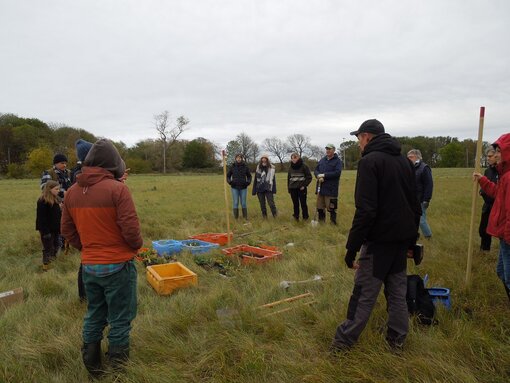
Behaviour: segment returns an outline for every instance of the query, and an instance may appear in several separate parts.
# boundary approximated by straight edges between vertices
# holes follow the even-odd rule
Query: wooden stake
[[[223,176],[224,181],[224,185],[225,207],[226,216],[227,230],[227,245],[229,246],[231,245],[230,224],[230,215],[229,211],[228,194],[228,184],[226,178],[227,174],[226,159],[226,155],[225,150],[222,150],[223,169],[224,177]]]
[[[309,292],[303,294],[288,298],[277,301],[271,302],[260,306],[257,308],[271,308],[277,305],[284,303],[291,302],[308,297],[313,296],[313,294]]]
[[[467,264],[465,283],[466,287],[469,287],[471,280],[472,261],[473,245],[473,240],[475,228],[475,218],[476,208],[477,202],[479,198],[478,193],[479,186],[477,180],[474,180],[472,190],[471,218],[470,223],[470,228],[468,245]],[[480,109],[479,128],[477,145],[475,161],[475,167],[474,172],[480,173],[480,161],[482,153],[482,145],[483,129],[484,121],[485,107],[481,106]]]

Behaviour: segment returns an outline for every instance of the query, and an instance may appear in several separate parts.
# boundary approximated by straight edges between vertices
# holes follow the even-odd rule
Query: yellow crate
[[[198,278],[196,274],[179,262],[148,266],[146,269],[147,271],[147,280],[159,295],[167,295],[172,293],[175,289],[198,284]]]

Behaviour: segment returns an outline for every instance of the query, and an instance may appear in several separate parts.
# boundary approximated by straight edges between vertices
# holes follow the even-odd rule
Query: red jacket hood
[[[95,184],[105,179],[115,179],[112,173],[104,168],[98,167],[82,166],[82,173],[77,175],[77,182],[79,186],[83,187],[87,187]]]
[[[497,164],[497,168],[498,172],[501,176],[505,173],[510,170],[510,132],[501,136],[494,142],[493,146],[496,146],[500,148],[501,157],[501,161]]]

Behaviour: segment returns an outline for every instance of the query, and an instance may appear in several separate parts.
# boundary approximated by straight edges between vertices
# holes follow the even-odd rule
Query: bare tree
[[[310,145],[309,148],[309,156],[307,156],[311,159],[318,161],[324,156],[324,151],[320,146],[316,145]]]
[[[300,156],[301,157],[305,154],[309,154],[311,142],[309,137],[302,134],[294,134],[288,137],[288,142],[289,150],[293,152],[297,152]]]
[[[166,173],[166,154],[168,149],[173,145],[174,145],[180,135],[187,129],[186,127],[189,122],[190,121],[183,116],[178,117],[174,126],[172,128],[170,125],[170,117],[169,112],[166,110],[160,114],[154,116],[154,123],[163,147],[163,173]]]
[[[239,143],[239,147],[240,151],[247,160],[251,160],[256,163],[259,152],[259,148],[253,139],[243,132],[243,133],[238,134],[235,140]]]
[[[281,165],[281,169],[283,169],[283,164],[285,155],[289,152],[289,148],[287,144],[279,138],[275,137],[271,137],[264,140],[262,144],[264,149],[279,159]]]

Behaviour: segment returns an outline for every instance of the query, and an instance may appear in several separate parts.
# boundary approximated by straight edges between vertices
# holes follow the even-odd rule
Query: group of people
[[[82,355],[84,364],[92,376],[98,376],[104,371],[101,354],[101,342],[105,326],[110,325],[108,352],[110,363],[116,369],[129,358],[129,334],[137,306],[136,268],[132,260],[143,243],[136,210],[129,190],[124,183],[127,175],[125,164],[114,145],[108,140],[102,139],[93,144],[82,140],[76,142],[78,165],[71,173],[66,169],[67,158],[60,154],[55,155],[53,168],[44,173],[41,181],[42,193],[37,203],[36,229],[40,232],[43,249],[43,267],[45,271],[61,246],[61,238],[82,252],[78,282],[80,297],[88,301],[87,312],[84,319]],[[358,164],[355,192],[355,213],[346,243],[345,264],[355,270],[354,285],[345,321],[338,326],[330,350],[336,353],[347,350],[354,345],[367,323],[383,283],[388,309],[386,340],[392,349],[402,349],[408,330],[408,314],[406,301],[407,281],[406,274],[408,252],[416,243],[420,226],[425,238],[431,238],[432,233],[426,219],[426,211],[432,197],[432,177],[430,167],[422,161],[420,150],[412,149],[405,158],[401,153],[401,145],[388,134],[380,121],[373,119],[364,122],[352,135],[357,137],[362,157]],[[488,154],[490,166],[485,176],[475,173],[474,178],[479,181],[486,204],[481,219],[489,239],[482,237],[482,250],[490,246],[490,235],[500,238],[500,252],[497,271],[510,298],[510,214],[510,193],[507,193],[510,162],[510,133],[497,140]],[[326,144],[326,154],[315,168],[318,219],[324,222],[328,211],[331,223],[335,224],[342,162],[332,144]],[[307,189],[313,178],[310,170],[297,153],[292,153],[286,184],[293,203],[293,217],[308,220]],[[257,195],[263,218],[267,217],[266,201],[274,218],[278,214],[273,198],[276,191],[275,167],[264,154],[257,165],[253,181],[252,195]],[[252,182],[252,176],[242,155],[238,153],[226,176],[232,190],[234,217],[239,218],[239,200],[243,217],[247,219],[246,190]]]
[[[338,196],[339,182],[343,166],[341,160],[335,152],[335,147],[332,143],[325,146],[326,154],[319,162],[314,170],[314,174],[317,179],[316,191],[317,197],[317,211],[319,221],[325,222],[327,210],[330,214],[331,223],[336,224],[336,211],[338,207]],[[287,187],[293,203],[293,217],[297,222],[301,217],[305,221],[309,219],[309,213],[307,201],[307,190],[313,178],[310,170],[298,153],[292,153],[290,157],[290,165],[288,170]],[[257,195],[259,201],[262,217],[267,219],[267,204],[275,218],[278,214],[274,198],[276,192],[276,167],[270,162],[269,155],[263,153],[256,167],[252,190],[252,196]],[[235,218],[239,218],[239,201],[241,204],[243,218],[247,219],[247,190],[252,181],[252,175],[246,163],[242,154],[236,154],[234,162],[230,166],[226,176],[226,181],[231,187],[233,206],[233,214]]]

